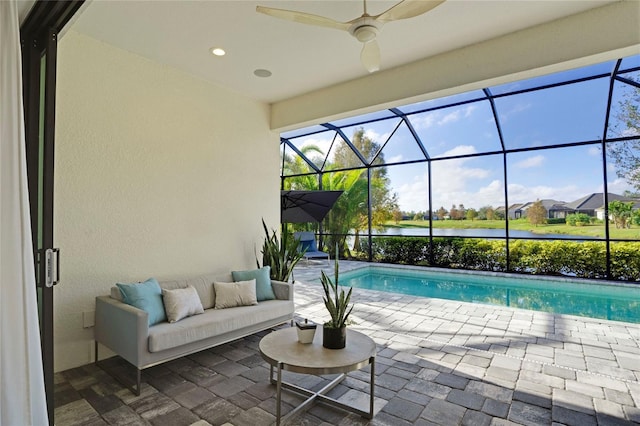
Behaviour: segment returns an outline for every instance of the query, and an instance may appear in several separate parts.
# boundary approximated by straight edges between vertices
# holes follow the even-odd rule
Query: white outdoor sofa
[[[235,307],[223,309],[214,309],[215,303],[214,281],[232,282],[231,277],[216,277],[208,275],[182,280],[164,281],[159,282],[161,288],[166,289],[186,288],[189,284],[195,288],[204,309],[204,313],[187,317],[174,323],[162,322],[148,326],[148,312],[124,303],[118,287],[112,287],[110,295],[96,297],[95,332],[95,362],[98,363],[98,349],[99,343],[110,349],[137,368],[136,387],[131,390],[140,395],[141,370],[171,360],[235,340],[284,323],[292,321],[294,311],[293,292],[293,284],[271,280],[271,286],[277,299],[260,301],[257,305]]]

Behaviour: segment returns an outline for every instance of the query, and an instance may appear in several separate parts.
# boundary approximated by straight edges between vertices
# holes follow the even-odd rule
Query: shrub
[[[462,241],[457,248],[456,264],[459,268],[492,271],[504,271],[506,268],[506,258],[505,241],[500,241],[476,239],[467,239]]]
[[[570,225],[571,226],[582,226],[590,224],[592,219],[589,215],[582,213],[578,213],[574,214],[571,214],[567,215],[566,219],[566,223]]]
[[[621,280],[640,280],[640,243],[632,242],[617,242],[610,245],[611,263],[611,267],[610,265],[612,279]]]
[[[506,245],[504,240],[468,239],[452,237],[443,237],[433,238],[433,245],[430,252],[429,237],[377,237],[372,239],[373,260],[377,262],[432,266],[491,271],[506,271]],[[586,278],[606,278],[606,246],[604,242],[590,241],[583,242],[558,240],[554,241],[517,240],[509,242],[510,271],[529,274],[564,275]],[[640,243],[634,242],[611,243],[611,279],[634,281],[640,281]],[[362,250],[366,252],[368,248],[365,241]]]
[[[550,218],[548,219],[547,220],[547,224],[564,224],[566,223],[566,219],[564,218]]]

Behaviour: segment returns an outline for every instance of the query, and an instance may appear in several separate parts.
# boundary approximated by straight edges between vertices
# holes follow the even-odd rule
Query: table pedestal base
[[[282,381],[282,377],[283,363],[278,363],[277,373],[274,379],[274,366],[270,366],[270,382],[276,385],[276,426],[286,422],[293,416],[309,408],[315,402],[322,403],[348,411],[352,412],[368,419],[372,419],[374,411],[375,362],[375,357],[371,357],[369,361],[371,366],[370,389],[370,404],[368,412],[347,404],[341,402],[325,395],[327,393],[344,380],[346,374],[342,373],[321,389],[316,392]],[[306,400],[282,418],[281,413],[281,395],[282,389],[286,389],[306,397]]]

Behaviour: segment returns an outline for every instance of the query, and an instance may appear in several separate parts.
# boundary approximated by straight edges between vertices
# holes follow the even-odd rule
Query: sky
[[[501,150],[500,140],[489,100],[481,101],[407,116],[432,160],[433,209],[462,204],[467,208],[505,206],[503,155],[437,160],[443,158]],[[604,132],[610,78],[600,79],[497,98],[494,103],[507,149],[534,148],[585,141],[600,141]],[[512,153],[507,154],[508,204],[546,199],[570,202],[592,193],[603,191],[602,155],[600,144]],[[381,111],[375,117],[388,115],[392,118],[363,125],[366,135],[379,144],[386,143],[383,153],[386,164],[425,158],[408,128],[399,118]],[[398,195],[400,209],[407,212],[428,211],[428,182],[427,163],[387,166],[392,191]],[[312,143],[327,153],[335,134],[332,130],[310,136],[290,139],[299,149]],[[616,165],[608,162],[608,191],[620,194],[632,187],[616,175]],[[543,83],[558,81],[570,73],[611,70],[611,62],[579,70],[539,78]],[[398,108],[406,113],[451,102],[451,97]],[[528,80],[490,89],[494,95],[541,83]],[[617,108],[626,91],[633,90],[631,86],[616,80],[612,105]],[[613,113],[608,137],[631,134],[615,118]],[[453,101],[477,99],[483,96],[482,90],[454,96]],[[624,75],[640,82],[640,70]],[[342,128],[349,138],[359,126]],[[640,57],[636,56],[626,62],[636,67]]]

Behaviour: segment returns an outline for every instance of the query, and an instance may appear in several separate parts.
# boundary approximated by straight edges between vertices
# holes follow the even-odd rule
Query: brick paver
[[[355,304],[351,327],[372,337],[377,344],[375,417],[372,421],[323,405],[316,405],[292,419],[292,424],[397,425],[592,425],[640,423],[640,325],[618,322],[354,289],[352,299]],[[267,366],[257,352],[257,345],[264,332],[143,371],[142,395],[137,398],[112,377],[113,371],[132,376],[133,370],[117,357],[104,361],[109,373],[92,364],[56,374],[56,424],[177,424],[204,426],[216,424],[243,425],[270,424],[275,418],[275,387],[269,383]],[[295,270],[297,316],[322,324],[327,318],[318,281],[321,269],[332,272],[325,262],[311,262]],[[365,405],[368,400],[368,371],[353,372],[330,393],[333,397]],[[328,378],[295,375],[287,378],[310,388],[321,388]],[[286,392],[283,396],[283,413],[292,410],[303,399]],[[361,263],[341,262],[341,271],[361,267]]]

